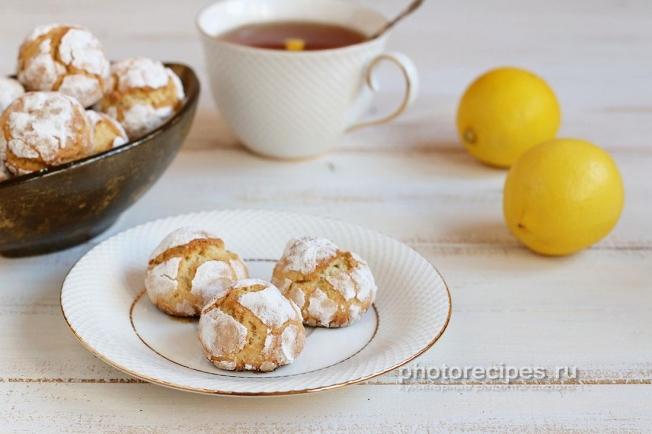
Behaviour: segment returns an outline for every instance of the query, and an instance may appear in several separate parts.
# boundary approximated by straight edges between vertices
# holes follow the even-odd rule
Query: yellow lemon
[[[512,167],[508,173],[504,188],[503,209],[506,222],[511,231],[526,245],[536,252],[548,255],[562,255],[574,253],[587,247],[600,240],[612,230],[618,220],[624,205],[624,187],[618,168],[609,154],[600,148],[586,141],[575,139],[556,139],[536,146],[525,153]]]
[[[561,121],[561,111],[555,95],[546,82],[534,74],[521,69],[505,67],[489,71],[475,80],[465,92],[458,107],[457,120],[458,133],[464,145],[469,152],[484,163],[500,167],[509,167],[528,149],[538,144],[555,138]]]

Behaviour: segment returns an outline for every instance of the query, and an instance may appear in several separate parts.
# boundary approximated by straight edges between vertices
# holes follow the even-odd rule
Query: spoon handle
[[[392,20],[388,22],[385,26],[369,37],[370,40],[379,37],[401,20],[405,17],[410,14],[423,4],[424,0],[414,0],[410,5],[397,16]]]

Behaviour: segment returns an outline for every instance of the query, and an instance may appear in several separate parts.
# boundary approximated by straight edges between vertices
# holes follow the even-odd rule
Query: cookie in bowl
[[[329,239],[304,236],[289,241],[281,258],[273,269],[272,283],[278,287],[284,295],[295,302],[301,310],[303,320],[305,325],[336,328],[352,324],[359,320],[372,304],[376,296],[377,288],[371,271],[367,263],[355,253],[341,250]]]
[[[99,109],[119,121],[126,131],[131,140],[142,136],[160,126],[176,112],[181,105],[185,95],[182,83],[179,78],[170,68],[166,68],[161,62],[146,58],[133,58],[119,61],[112,64],[111,69],[109,90],[101,102]]]
[[[0,116],[0,155],[4,155],[5,166],[12,175],[22,175],[82,158],[90,155],[91,149],[90,127],[83,107],[75,99],[58,92],[28,92],[12,102]]]
[[[50,24],[36,27],[23,42],[19,50],[17,74],[19,80],[29,91],[58,91],[75,98],[86,108],[101,100],[108,84],[109,63],[101,43],[87,28],[78,25]]]
[[[91,129],[92,153],[95,154],[106,151],[115,147],[119,146],[128,142],[128,137],[124,129],[119,122],[107,115],[93,110],[87,110],[86,113]]]
[[[235,281],[248,278],[248,271],[246,265],[238,255],[226,249],[223,240],[208,231],[187,227],[183,227],[172,232],[162,241],[151,255],[146,273],[145,286],[150,300],[161,310],[169,315],[185,317],[199,316],[203,308],[212,298],[222,295],[229,286]]]
[[[198,335],[202,351],[206,358],[218,368],[228,370],[269,372],[280,366],[291,364],[304,348],[306,337],[299,308],[290,300],[284,297],[276,287],[266,281],[255,279],[248,279],[235,282],[222,297],[217,297],[204,307],[199,321]]]
[[[25,90],[20,82],[12,78],[4,77],[0,77],[0,114],[17,98],[25,93]]]
[[[0,182],[9,179],[11,176],[11,174],[6,167],[5,163],[6,155],[6,141],[0,137]]]

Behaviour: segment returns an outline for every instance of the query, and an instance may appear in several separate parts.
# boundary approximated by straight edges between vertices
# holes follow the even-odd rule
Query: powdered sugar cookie
[[[17,72],[18,78],[29,91],[58,91],[75,98],[85,107],[89,107],[101,99],[108,84],[109,64],[101,44],[89,30],[79,25],[52,24],[36,27],[22,44],[19,51]]]
[[[91,151],[90,128],[83,108],[75,99],[58,92],[30,92],[23,95],[10,104],[0,117],[0,154],[5,153],[4,161],[9,171],[15,175],[25,174],[88,156]]]
[[[4,134],[0,130],[0,182],[10,178],[11,174],[6,167],[5,161],[6,157],[7,143],[4,137]]]
[[[278,287],[285,296],[292,300],[300,307],[304,323],[311,326],[334,327],[341,327],[349,325],[359,320],[372,304],[375,298],[377,290],[371,271],[366,262],[355,253],[342,251],[331,241],[324,238],[302,237],[290,240],[281,258],[273,270],[272,283]]]
[[[0,114],[17,98],[25,93],[24,89],[21,83],[14,79],[4,77],[0,77]]]
[[[248,271],[246,265],[238,255],[225,249],[224,242],[215,235],[203,230],[185,227],[176,230],[167,236],[151,255],[146,275],[145,286],[150,300],[165,313],[176,316],[198,316],[203,308],[213,297],[221,295],[234,281],[248,278]]]
[[[105,114],[91,110],[87,110],[86,112],[91,128],[91,135],[93,147],[93,153],[99,153],[113,148],[119,146],[128,142],[128,137],[123,127],[114,119]]]
[[[165,67],[160,61],[144,58],[134,58],[121,60],[111,65],[110,88],[101,103],[101,111],[118,120],[122,125],[131,139],[137,138],[151,131],[161,125],[177,111],[181,105],[184,97],[184,91],[181,81],[171,69]]]
[[[284,297],[276,287],[267,282],[256,279],[249,279],[236,282],[226,291],[226,295],[213,299],[203,310],[199,321],[198,334],[201,348],[206,358],[217,367],[223,369],[240,371],[244,370],[268,372],[278,367],[292,363],[304,348],[306,337],[299,308],[290,300]]]

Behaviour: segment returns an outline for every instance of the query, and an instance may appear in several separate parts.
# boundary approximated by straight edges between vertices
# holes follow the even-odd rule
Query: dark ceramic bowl
[[[139,139],[102,153],[30,174],[15,177],[0,183],[0,254],[7,256],[23,256],[41,254],[67,248],[85,242],[109,228],[125,210],[133,204],[155,183],[172,161],[186,137],[194,117],[201,86],[192,68],[179,64],[165,64],[179,76],[185,88],[186,98],[182,107],[173,117],[160,127]]]

